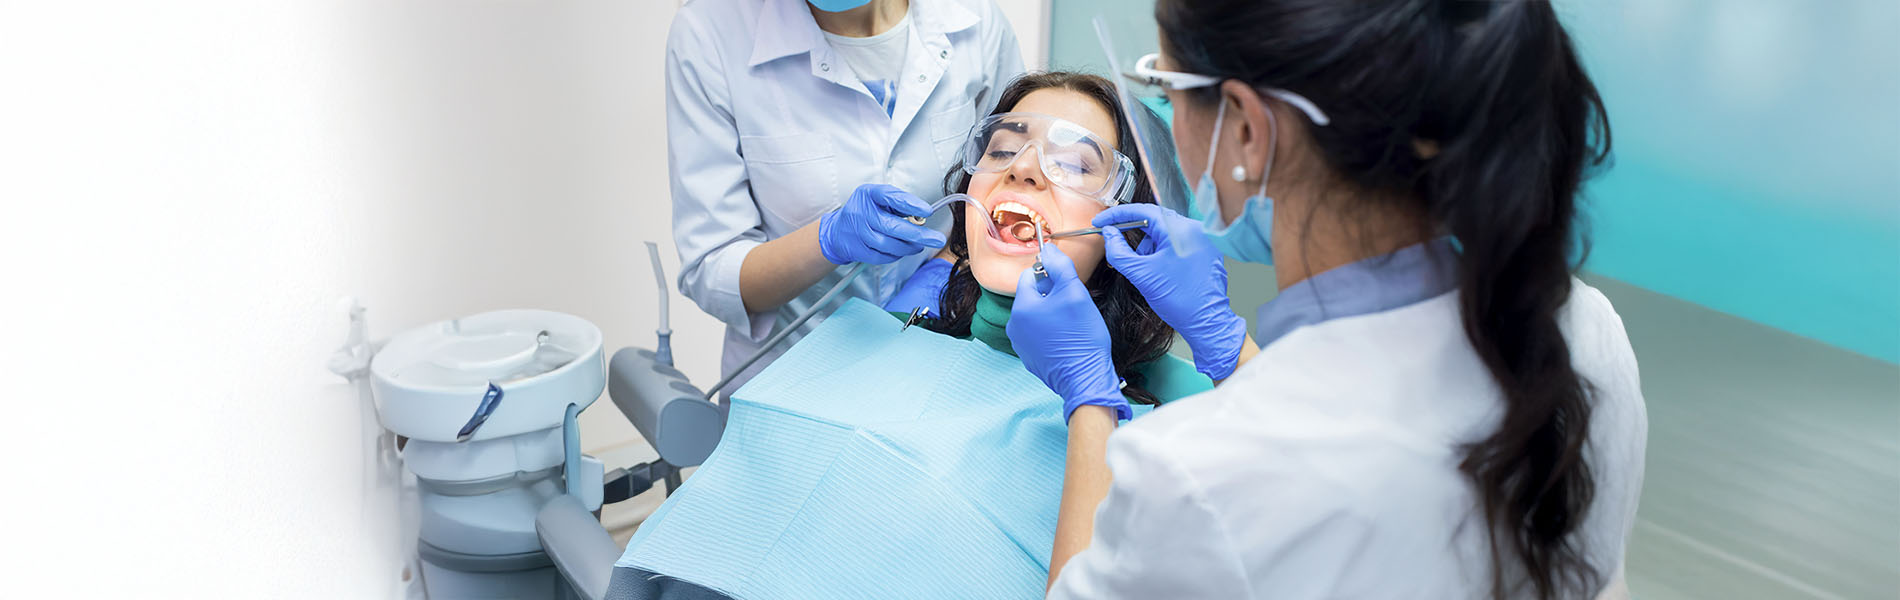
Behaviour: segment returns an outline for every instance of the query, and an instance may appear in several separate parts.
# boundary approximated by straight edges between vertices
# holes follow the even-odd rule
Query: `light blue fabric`
[[[894,112],[896,99],[896,82],[885,80],[868,80],[863,82],[867,90],[884,110],[887,116],[891,116]]]
[[[951,260],[933,259],[924,262],[892,297],[882,306],[886,311],[908,315],[913,310],[920,307],[925,309],[925,315],[933,317],[942,316],[941,303],[941,294],[955,268]]]
[[[1388,254],[1363,259],[1316,274],[1286,289],[1258,309],[1254,339],[1263,348],[1296,329],[1330,320],[1388,311],[1433,298],[1456,289],[1458,253],[1449,237],[1405,247]]]
[[[1213,245],[1225,255],[1240,261],[1272,266],[1272,251],[1270,235],[1273,212],[1272,199],[1263,193],[1251,196],[1244,201],[1241,214],[1230,222],[1223,223],[1215,182],[1210,175],[1203,175],[1195,193],[1195,199],[1210,199],[1198,209],[1203,227]]]
[[[830,12],[841,12],[851,10],[862,6],[869,3],[869,0],[809,0],[812,5],[823,11]]]
[[[900,332],[901,323],[873,305],[854,298],[733,396],[727,429],[717,450],[639,530],[616,565],[616,578],[643,576],[642,569],[747,600],[790,598],[1032,598],[1043,594],[1063,475],[1067,429],[1061,421],[1062,402],[1012,356],[974,340],[960,340],[915,327]],[[1136,406],[1137,417],[1151,407]]]
[[[1209,147],[1208,165],[1197,184],[1194,194],[1194,202],[1204,230],[1215,247],[1225,255],[1240,261],[1268,265],[1272,265],[1272,251],[1270,237],[1273,212],[1272,199],[1266,195],[1266,182],[1272,167],[1272,156],[1270,152],[1259,190],[1244,201],[1241,213],[1230,221],[1223,222],[1217,188],[1212,174],[1226,103],[1222,102],[1218,110],[1214,128],[1214,138]],[[1269,136],[1269,144],[1274,143],[1275,134]],[[1273,119],[1269,113],[1270,126]]]

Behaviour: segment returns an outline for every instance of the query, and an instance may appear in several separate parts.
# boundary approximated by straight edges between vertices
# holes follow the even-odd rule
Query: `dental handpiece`
[[[1038,259],[1033,265],[1032,269],[1035,275],[1037,291],[1046,295],[1050,290],[1049,276],[1040,258],[1040,252],[1038,252]],[[1041,228],[1037,227],[1035,231],[1039,249],[1046,245],[1049,236],[1044,235]]]

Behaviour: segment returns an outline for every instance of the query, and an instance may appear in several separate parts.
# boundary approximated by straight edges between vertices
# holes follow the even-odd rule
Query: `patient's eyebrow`
[[[1081,138],[1081,141],[1092,147],[1098,155],[1105,154],[1102,147],[1091,137],[1086,136]]]

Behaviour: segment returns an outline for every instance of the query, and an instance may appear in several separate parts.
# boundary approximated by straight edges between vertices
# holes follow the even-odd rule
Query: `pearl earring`
[[[1236,182],[1244,182],[1247,177],[1247,172],[1244,166],[1236,165],[1231,172],[1232,179]]]

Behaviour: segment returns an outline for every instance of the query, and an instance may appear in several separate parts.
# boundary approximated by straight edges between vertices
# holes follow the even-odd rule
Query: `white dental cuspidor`
[[[430,597],[506,596],[534,598],[559,585],[562,577],[546,553],[536,525],[541,509],[560,495],[573,495],[583,511],[597,510],[603,501],[604,468],[598,460],[580,454],[577,414],[600,398],[606,382],[601,330],[577,316],[541,310],[501,310],[430,324],[396,335],[375,354],[368,367],[380,425],[407,440],[400,452],[403,467],[416,478],[414,497],[417,529],[414,537],[422,584]]]

